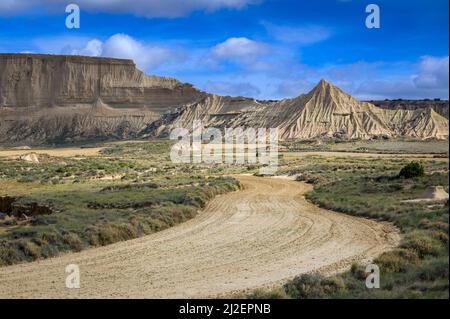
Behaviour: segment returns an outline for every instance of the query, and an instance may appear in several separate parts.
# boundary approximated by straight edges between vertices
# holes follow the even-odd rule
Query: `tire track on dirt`
[[[192,298],[222,296],[245,290],[279,284],[299,274],[318,270],[324,273],[329,274],[345,270],[355,261],[369,260],[398,244],[399,235],[396,229],[389,225],[321,209],[307,202],[302,195],[312,187],[303,183],[282,179],[239,176],[245,190],[218,196],[212,200],[198,216],[184,223],[161,232],[133,240],[40,261],[0,268],[0,298]],[[65,267],[69,264],[78,264],[81,271],[81,289],[69,289],[65,287]]]

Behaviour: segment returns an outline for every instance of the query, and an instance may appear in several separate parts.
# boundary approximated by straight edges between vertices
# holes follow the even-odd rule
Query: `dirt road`
[[[0,298],[22,297],[45,298],[65,298],[69,297],[108,298],[215,297],[249,289],[277,284],[301,273],[317,270],[327,274],[347,269],[352,262],[370,259],[397,244],[399,240],[398,232],[391,226],[320,209],[304,201],[303,194],[310,189],[309,185],[284,179],[241,176],[245,190],[216,197],[196,218],[175,227],[146,237],[27,264],[23,264],[0,269]],[[69,289],[65,287],[65,267],[69,264],[78,264],[81,272],[81,289]]]

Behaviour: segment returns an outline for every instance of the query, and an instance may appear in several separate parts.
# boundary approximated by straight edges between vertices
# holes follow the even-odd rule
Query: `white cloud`
[[[48,37],[36,38],[31,40],[31,50],[38,53],[53,54],[72,54],[72,52],[85,48],[88,42],[92,39],[88,37],[76,36],[57,36],[53,37]]]
[[[413,69],[412,72],[417,73],[408,76],[370,80],[362,82],[355,93],[359,96],[364,99],[404,98],[408,99],[438,98],[449,99],[449,57],[441,57],[423,56],[416,66],[416,70]]]
[[[94,39],[89,41],[85,47],[81,49],[76,49],[72,50],[71,54],[75,55],[92,56],[101,56],[103,49],[103,44],[100,40]]]
[[[139,41],[125,34],[116,34],[103,41],[96,39],[92,39],[81,37],[65,37],[45,38],[37,39],[33,41],[38,49],[34,51],[52,54],[61,54],[108,57],[117,58],[132,59],[141,70],[152,72],[157,68],[170,63],[181,63],[184,57],[180,54],[171,49]]]
[[[254,41],[244,37],[237,38],[230,38],[212,48],[212,53],[214,57],[221,59],[227,59],[234,60],[240,62],[246,63],[252,61],[258,57],[267,53],[268,52],[268,48],[265,44]]]
[[[116,34],[109,38],[103,45],[102,56],[108,57],[132,59],[136,64],[136,65],[142,69],[154,68],[168,62],[175,60],[176,58],[175,54],[170,50],[165,48],[150,45],[142,43],[125,34]]]
[[[267,22],[262,22],[268,33],[277,40],[282,42],[289,43],[293,43],[301,45],[307,45],[320,42],[325,40],[329,38],[332,34],[331,30],[325,27],[316,25],[298,26],[283,26],[277,25]]]
[[[124,14],[131,14],[150,18],[157,17],[162,17],[173,18],[185,16],[195,11],[205,11],[210,12],[222,9],[241,9],[249,5],[261,2],[261,0],[143,0],[139,1],[119,0],[78,0],[76,2],[82,10],[93,12],[100,12]],[[41,10],[46,9],[49,11],[58,11],[65,7],[69,2],[65,0],[1,0],[0,5],[0,15],[14,15],[39,6]]]
[[[448,88],[449,84],[449,57],[441,57],[423,56],[419,64],[419,74],[412,79],[417,88],[430,89],[428,88],[440,89],[444,89]]]

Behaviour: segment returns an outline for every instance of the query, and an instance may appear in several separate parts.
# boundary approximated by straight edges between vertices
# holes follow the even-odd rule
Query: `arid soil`
[[[249,176],[239,176],[245,190],[215,197],[197,217],[183,224],[155,234],[133,240],[31,263],[0,268],[0,298],[21,298],[25,297],[40,298],[177,298],[218,297],[255,288],[275,285],[302,273],[316,271],[329,274],[347,269],[353,262],[371,259],[398,244],[400,238],[396,229],[390,225],[320,209],[305,201],[303,194],[311,189],[309,185],[280,178],[260,178]],[[65,287],[65,267],[70,264],[78,264],[81,272],[81,289],[69,289]]]
[[[314,156],[335,157],[346,157],[369,158],[412,158],[418,160],[448,161],[448,158],[438,158],[431,154],[385,154],[381,153],[337,151],[299,151],[297,152],[281,152],[286,160],[294,159],[302,157],[316,155]],[[87,148],[73,147],[47,148],[32,148],[24,150],[20,149],[0,149],[0,158],[4,157],[7,158],[18,158],[21,156],[34,153],[41,155],[46,155],[58,157],[74,157],[81,156],[86,157],[95,156],[99,156],[101,151],[107,146],[100,146],[98,147],[91,147]],[[143,141],[137,140],[130,140],[125,143],[138,143]],[[126,142],[113,142],[107,145],[114,145]]]
[[[98,156],[103,147],[82,148],[70,147],[63,147],[65,148],[43,149],[21,150],[8,149],[2,150],[0,148],[0,157],[17,157],[24,156],[31,153],[53,156],[64,157],[87,156],[85,157],[92,156]]]
[[[329,158],[343,157],[352,158],[372,158],[379,159],[383,158],[390,159],[407,159],[425,161],[429,160],[436,161],[448,161],[448,157],[437,157],[432,154],[390,154],[363,152],[348,152],[326,151],[300,151],[298,152],[289,152],[283,153],[284,159],[289,160],[295,159],[308,156],[321,156]]]

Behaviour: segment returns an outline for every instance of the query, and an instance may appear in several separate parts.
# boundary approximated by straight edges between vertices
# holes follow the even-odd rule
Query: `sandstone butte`
[[[355,139],[389,138],[448,139],[449,131],[448,120],[430,108],[412,110],[379,108],[370,103],[359,101],[332,84],[322,79],[310,92],[291,99],[276,101],[259,101],[251,98],[220,96],[203,92],[186,83],[182,83],[173,78],[150,76],[137,69],[132,60],[74,56],[23,54],[0,54],[0,144],[27,144],[58,143],[104,139],[125,139],[147,137],[165,137],[176,127],[192,127],[193,120],[201,120],[204,126],[230,127],[278,128],[281,139],[313,139],[322,138]]]

